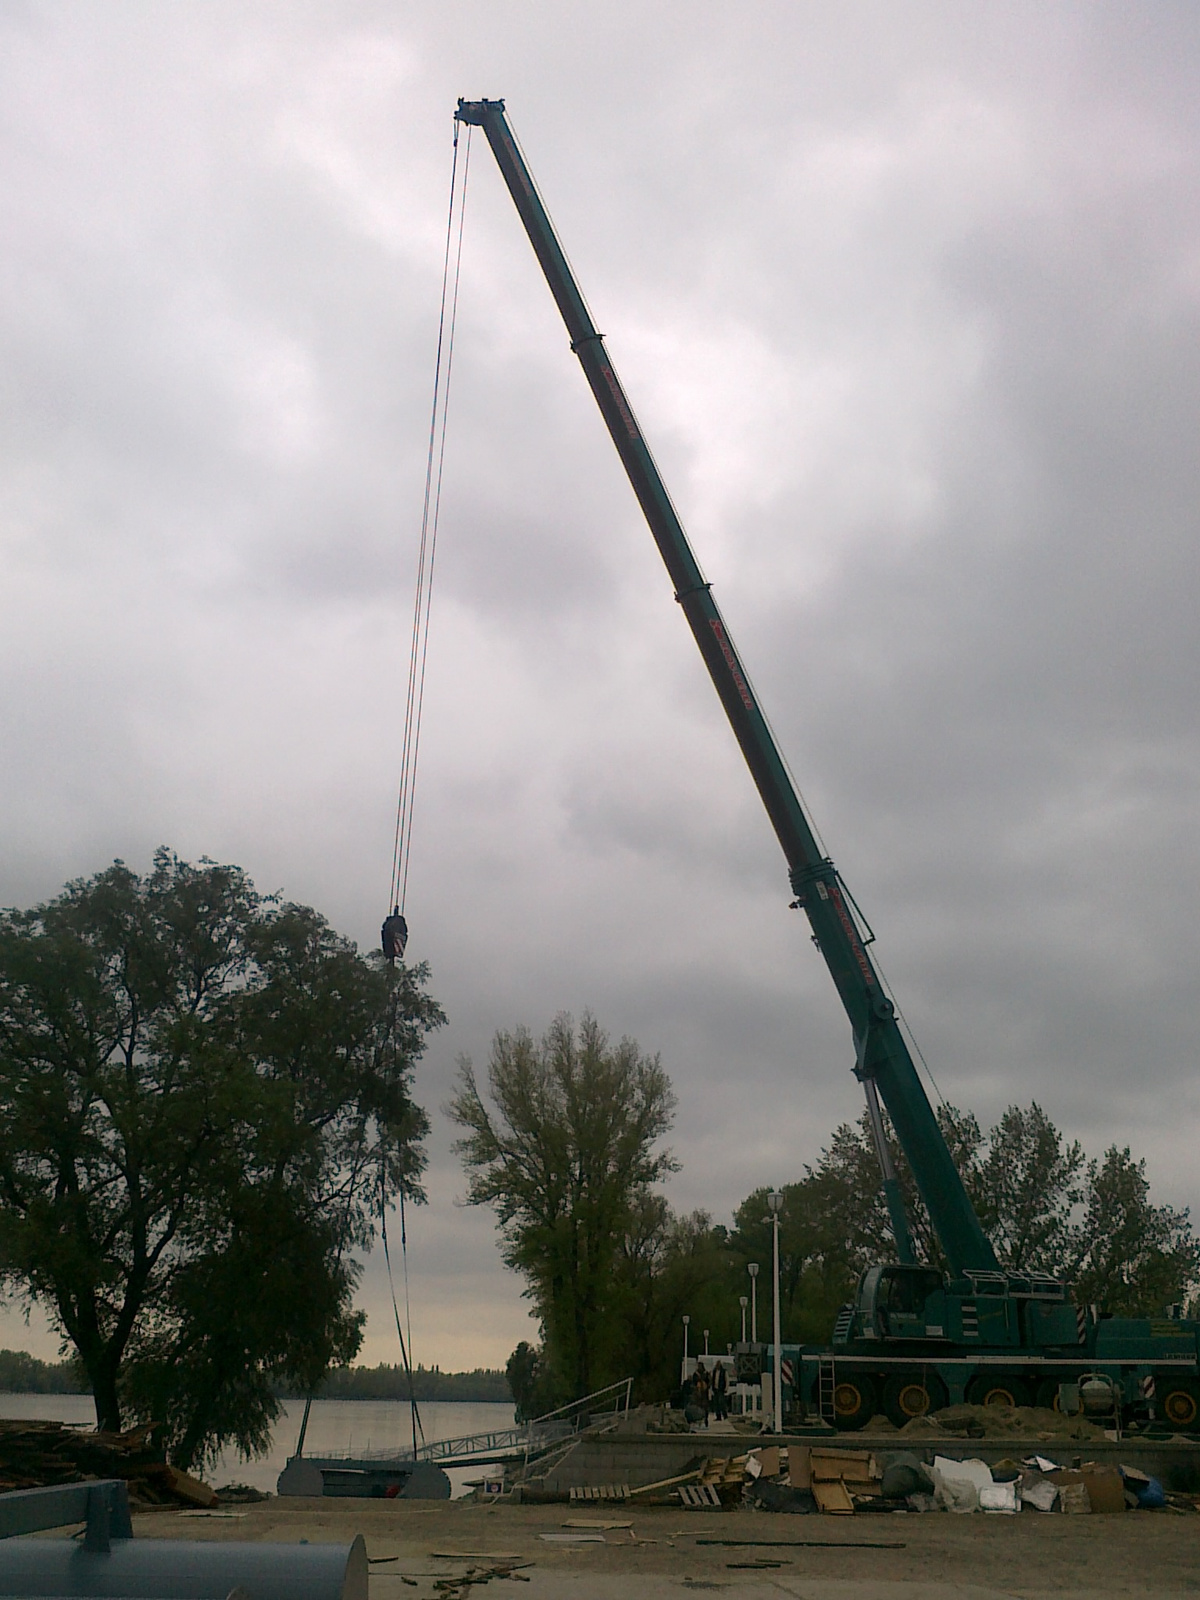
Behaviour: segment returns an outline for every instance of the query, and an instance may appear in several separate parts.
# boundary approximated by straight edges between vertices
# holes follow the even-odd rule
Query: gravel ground
[[[362,1532],[372,1559],[371,1600],[435,1600],[434,1582],[509,1556],[532,1564],[520,1569],[530,1581],[492,1579],[486,1588],[489,1600],[679,1600],[695,1592],[717,1591],[732,1600],[966,1600],[1056,1597],[1140,1596],[1158,1600],[1200,1596],[1200,1515],[1163,1511],[1094,1516],[1025,1513],[1014,1517],[975,1515],[776,1516],[740,1510],[728,1512],[557,1506],[487,1506],[466,1502],[273,1499],[231,1515],[158,1513],[135,1516],[135,1537],[346,1542]],[[632,1523],[632,1528],[606,1531],[606,1543],[572,1547],[544,1542],[541,1533],[561,1533],[571,1518]],[[699,1539],[830,1541],[835,1548],[701,1545]],[[768,1569],[731,1568],[731,1564],[770,1559],[784,1564]]]

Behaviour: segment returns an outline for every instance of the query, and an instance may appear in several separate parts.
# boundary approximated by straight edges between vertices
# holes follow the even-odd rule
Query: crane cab
[[[894,1263],[869,1267],[861,1276],[856,1297],[853,1337],[886,1340],[909,1340],[943,1336],[945,1323],[945,1281],[942,1272],[926,1266]]]

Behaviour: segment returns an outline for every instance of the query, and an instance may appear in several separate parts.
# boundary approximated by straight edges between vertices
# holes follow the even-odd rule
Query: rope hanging
[[[404,914],[408,881],[427,658],[430,617],[438,533],[462,251],[470,151],[470,126],[462,166],[461,193],[458,186],[459,125],[456,121],[447,221],[432,404],[415,588],[395,830],[388,902],[393,908],[382,927],[383,952],[392,962],[403,955],[409,932]]]

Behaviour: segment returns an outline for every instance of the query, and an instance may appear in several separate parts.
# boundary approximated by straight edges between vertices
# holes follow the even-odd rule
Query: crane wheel
[[[870,1377],[856,1376],[849,1378],[839,1378],[835,1385],[833,1396],[834,1415],[832,1420],[836,1429],[840,1431],[856,1431],[864,1427],[875,1413],[877,1406],[877,1393],[875,1384]]]
[[[1032,1404],[1031,1388],[1023,1378],[1001,1373],[995,1375],[979,1374],[968,1383],[966,1390],[966,1399],[968,1404],[983,1406],[995,1406],[1024,1407]]]
[[[884,1388],[884,1413],[897,1428],[902,1428],[911,1420],[937,1411],[946,1405],[948,1396],[945,1386],[936,1375],[915,1371],[890,1378]]]
[[[1192,1431],[1197,1428],[1200,1415],[1200,1386],[1193,1380],[1172,1377],[1162,1381],[1158,1388],[1156,1408],[1168,1426],[1181,1431]]]

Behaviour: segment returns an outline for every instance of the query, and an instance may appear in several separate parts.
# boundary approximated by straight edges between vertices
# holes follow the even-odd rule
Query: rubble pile
[[[1096,1514],[1138,1509],[1197,1510],[1190,1498],[1166,1494],[1158,1480],[1135,1468],[1085,1461],[1069,1469],[1042,1455],[988,1464],[979,1459],[959,1460],[937,1454],[929,1464],[912,1452],[891,1453],[885,1467],[871,1451],[793,1444],[785,1447],[764,1446],[737,1456],[698,1459],[690,1469],[674,1477],[627,1491],[630,1500],[654,1503],[668,1499],[692,1510],[750,1508],[782,1513],[849,1515],[883,1512],[931,1512],[1016,1514],[1022,1511]]]

